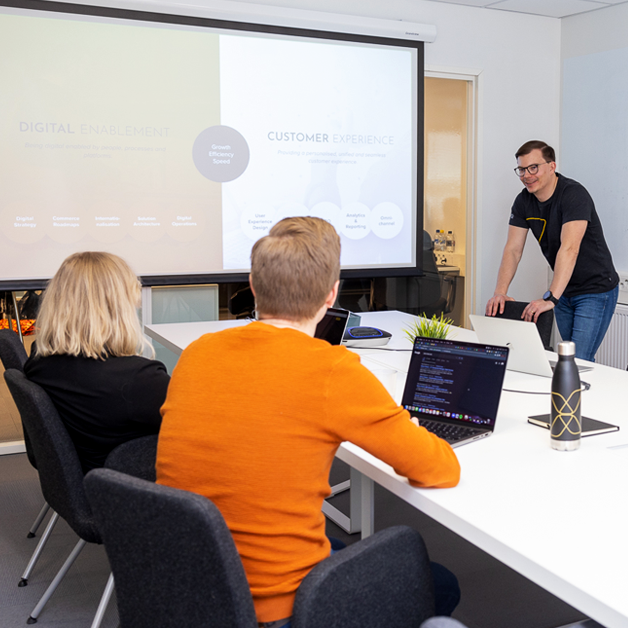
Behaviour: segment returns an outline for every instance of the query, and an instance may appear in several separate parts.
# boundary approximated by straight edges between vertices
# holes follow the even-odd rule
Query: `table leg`
[[[356,471],[355,473],[361,475],[360,488],[360,493],[361,501],[359,509],[361,526],[360,525],[362,539],[366,538],[374,533],[374,481]],[[353,512],[351,514],[353,520]],[[352,481],[353,484],[353,476]]]
[[[350,480],[337,486],[332,495],[349,488],[350,494],[349,516],[345,515],[334,506],[325,501],[322,508],[324,514],[332,521],[350,534],[361,532],[364,539],[374,533],[374,482],[354,468],[350,468]]]

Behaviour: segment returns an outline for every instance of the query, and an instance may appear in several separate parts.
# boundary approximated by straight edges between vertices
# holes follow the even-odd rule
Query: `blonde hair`
[[[104,359],[111,356],[141,355],[145,343],[136,309],[140,303],[141,287],[139,281],[126,262],[118,256],[104,252],[80,252],[72,255],[65,259],[45,290],[37,321],[37,355],[42,356],[61,354]]]
[[[340,239],[333,226],[323,219],[311,217],[292,217],[283,220],[274,225],[269,234],[256,242],[251,253],[251,280],[255,294],[258,315],[278,317],[288,320],[301,321],[312,319],[324,303],[340,274]]]

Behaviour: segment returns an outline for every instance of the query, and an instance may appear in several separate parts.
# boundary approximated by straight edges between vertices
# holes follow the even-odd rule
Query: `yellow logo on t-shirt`
[[[546,226],[547,222],[546,220],[542,218],[530,217],[525,219],[528,221],[531,220],[538,220],[543,222],[543,225],[541,233],[539,237],[538,238],[539,244],[545,231]]]

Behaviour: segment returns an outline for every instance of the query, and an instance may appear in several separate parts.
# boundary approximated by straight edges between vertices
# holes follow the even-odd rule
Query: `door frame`
[[[481,106],[482,80],[482,71],[477,69],[453,68],[426,64],[424,74],[425,78],[437,78],[466,81],[467,85],[468,104],[467,111],[467,160],[466,221],[465,264],[466,268],[465,281],[464,326],[469,327],[468,315],[475,312],[481,290],[480,280],[481,274],[479,250],[480,250],[481,218],[477,208],[481,206],[481,149],[481,118],[479,114]]]

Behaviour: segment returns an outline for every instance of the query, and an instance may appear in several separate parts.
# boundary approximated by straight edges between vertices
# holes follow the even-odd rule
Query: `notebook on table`
[[[547,377],[553,377],[553,368],[557,362],[548,359],[538,331],[535,324],[531,322],[486,316],[470,315],[470,320],[480,342],[509,347],[510,351],[507,368],[510,370]],[[592,367],[578,365],[578,370],[582,372],[589,371]]]
[[[490,435],[494,430],[509,351],[506,347],[452,340],[444,340],[420,337],[415,340],[402,400],[403,407],[427,429],[456,447]]]
[[[581,419],[581,435],[583,437],[612,432],[619,431],[620,427],[616,425],[604,422],[584,416]],[[544,414],[542,415],[536,415],[528,417],[528,422],[534,425],[548,429],[550,429],[550,414]]]

